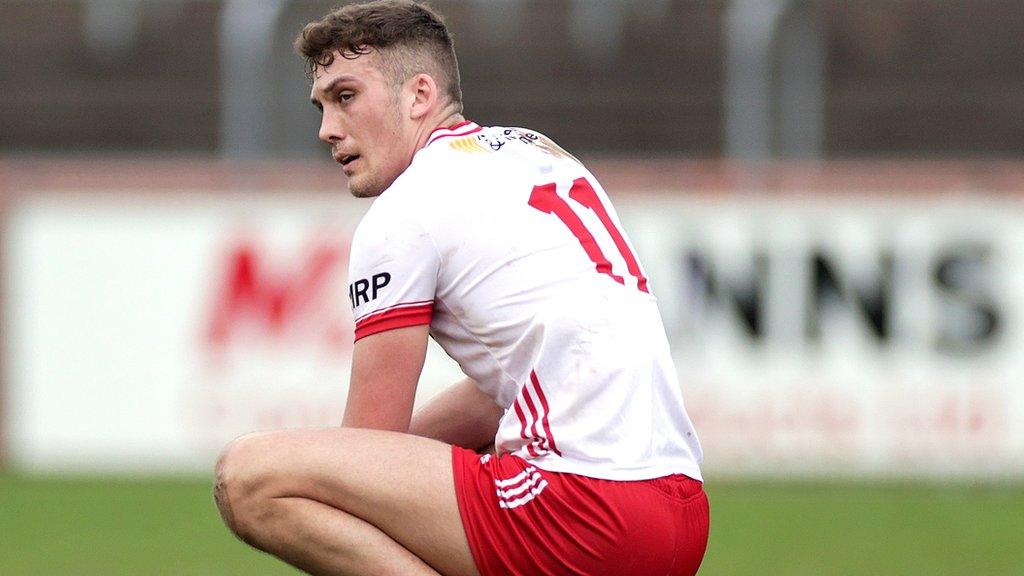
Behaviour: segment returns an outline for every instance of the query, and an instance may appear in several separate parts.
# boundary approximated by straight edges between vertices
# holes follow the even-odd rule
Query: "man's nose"
[[[345,134],[339,122],[330,115],[325,113],[322,118],[318,137],[326,143],[331,144],[337,141],[344,139]]]

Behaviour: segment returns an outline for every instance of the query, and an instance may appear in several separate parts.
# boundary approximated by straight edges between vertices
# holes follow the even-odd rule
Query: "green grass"
[[[710,483],[709,489],[712,505],[712,535],[702,575],[1008,575],[1024,573],[1024,485],[991,487],[855,484]],[[239,543],[222,526],[211,499],[209,484],[206,480],[99,480],[37,479],[0,474],[0,575],[254,575],[297,574],[286,566]]]
[[[712,533],[702,575],[958,575],[971,576],[1024,574],[1024,486],[978,487],[965,486],[885,485],[865,484],[735,484],[708,488],[712,509]]]
[[[20,478],[0,475],[0,575],[91,575],[102,576],[139,575],[197,576],[298,574],[274,558],[254,551],[236,539],[223,526],[212,500],[210,482],[202,480],[72,480]]]

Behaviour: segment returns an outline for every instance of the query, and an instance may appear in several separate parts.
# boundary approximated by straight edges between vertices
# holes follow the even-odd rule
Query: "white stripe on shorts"
[[[546,488],[548,484],[534,466],[528,466],[524,471],[512,478],[506,479],[495,479],[496,493],[499,499],[499,506],[504,509],[516,508],[532,500]]]
[[[499,501],[499,507],[506,509],[512,509],[527,503],[532,500],[542,492],[546,488],[548,484],[545,480],[541,480],[541,482],[531,489],[528,494],[518,499],[509,501],[503,499]]]
[[[495,479],[494,482],[498,488],[504,488],[518,484],[528,477],[531,473],[535,472],[536,468],[532,466],[528,466],[525,470],[516,476],[510,479]]]
[[[516,487],[505,490],[498,489],[497,494],[500,498],[505,499],[517,496],[521,494],[535,485],[537,485],[542,479],[541,475],[535,472],[529,480]]]

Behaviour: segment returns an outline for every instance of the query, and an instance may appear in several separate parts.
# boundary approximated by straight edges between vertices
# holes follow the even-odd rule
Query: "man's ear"
[[[414,76],[410,81],[410,94],[412,98],[412,104],[410,110],[410,117],[417,120],[422,118],[433,112],[437,105],[439,95],[437,84],[429,74],[421,73]]]

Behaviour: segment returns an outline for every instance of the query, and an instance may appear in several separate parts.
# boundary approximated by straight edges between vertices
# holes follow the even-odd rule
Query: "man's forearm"
[[[480,450],[493,443],[497,428],[504,411],[488,397],[478,390],[472,379],[466,378],[457,382],[436,396],[425,406],[414,413],[409,432],[416,435],[432,438],[447,443],[474,450]]]

